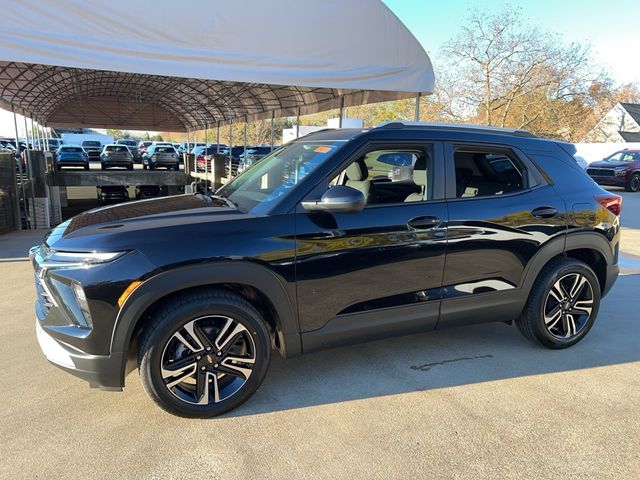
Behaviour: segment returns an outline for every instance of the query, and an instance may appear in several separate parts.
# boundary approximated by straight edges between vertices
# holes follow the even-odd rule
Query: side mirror
[[[324,193],[319,201],[303,201],[302,205],[305,210],[311,212],[316,212],[320,211],[340,213],[356,213],[362,211],[366,202],[363,192],[347,186],[338,185],[330,188]]]

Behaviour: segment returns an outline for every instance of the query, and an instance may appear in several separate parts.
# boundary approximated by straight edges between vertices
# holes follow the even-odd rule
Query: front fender
[[[285,286],[287,282],[271,270],[258,264],[246,261],[220,261],[179,267],[162,272],[143,282],[127,299],[118,313],[111,341],[111,352],[122,353],[126,363],[129,346],[136,326],[145,311],[157,301],[171,294],[185,289],[213,284],[232,283],[247,285],[260,291],[271,301],[278,315],[278,325],[283,343],[282,347],[286,357],[298,356],[301,352],[301,346],[295,302],[295,296],[290,296]],[[124,378],[125,364],[122,369]]]

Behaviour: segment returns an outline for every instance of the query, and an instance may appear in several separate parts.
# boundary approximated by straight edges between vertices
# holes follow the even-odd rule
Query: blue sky
[[[592,0],[539,0],[535,1],[512,1],[507,3],[522,9],[523,20],[562,35],[567,42],[577,41],[591,44],[596,61],[607,67],[609,73],[618,83],[640,82],[640,0],[611,0],[607,2]],[[501,10],[507,2],[496,0],[382,0],[386,5],[402,20],[421,43],[433,60],[437,64],[437,53],[442,43],[456,35],[464,21],[470,8],[477,8],[489,12]]]

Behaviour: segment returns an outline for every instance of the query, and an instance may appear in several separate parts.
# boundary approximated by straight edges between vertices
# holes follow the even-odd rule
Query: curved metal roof
[[[14,109],[50,126],[121,128],[178,131],[264,118],[315,113],[340,107],[406,98],[433,91],[434,73],[428,56],[408,30],[379,0],[322,1],[296,0],[294,9],[288,0],[242,0],[189,0],[178,7],[172,2],[145,0],[94,0],[89,4],[79,0],[23,0],[3,9],[5,20],[0,36],[0,106]],[[132,19],[143,19],[138,27],[132,25]]]

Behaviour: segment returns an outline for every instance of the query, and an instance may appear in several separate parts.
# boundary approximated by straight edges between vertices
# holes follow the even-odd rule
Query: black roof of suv
[[[596,185],[571,157],[572,145],[540,138],[521,131],[468,126],[408,124],[396,122],[370,129],[324,130],[288,143],[213,193],[152,199],[86,212],[56,227],[31,255],[36,274],[38,340],[50,361],[102,388],[122,389],[126,372],[137,365],[147,394],[161,407],[178,415],[198,417],[218,415],[241,404],[255,392],[266,374],[272,349],[287,357],[347,343],[471,323],[499,321],[514,322],[525,337],[552,349],[567,348],[581,340],[594,324],[601,298],[609,291],[618,273],[620,198]]]

